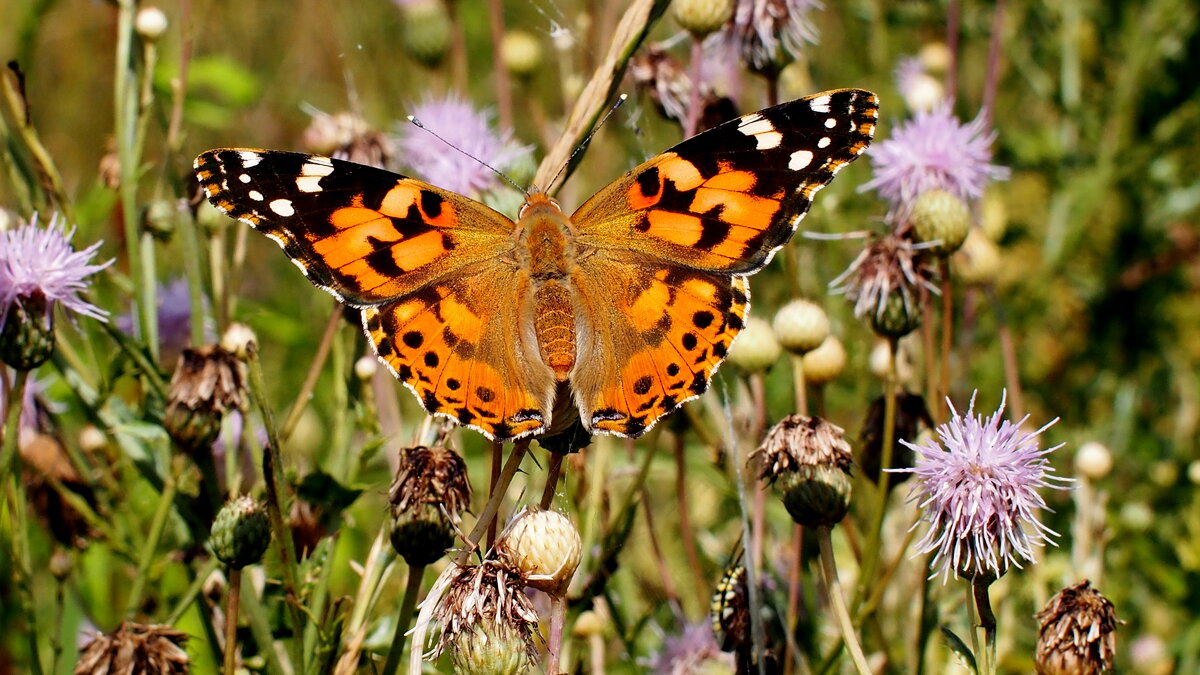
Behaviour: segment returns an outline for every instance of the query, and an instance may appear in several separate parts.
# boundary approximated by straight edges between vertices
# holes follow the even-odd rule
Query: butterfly
[[[361,312],[363,328],[377,355],[412,392],[428,413],[448,417],[499,442],[548,432],[558,396],[568,396],[586,430],[636,438],[683,403],[702,394],[744,324],[750,296],[747,277],[760,270],[791,237],[818,191],[869,146],[879,114],[876,94],[858,89],[840,89],[812,95],[734,119],[690,138],[638,166],[592,196],[569,217],[549,195],[531,188],[516,221],[468,197],[384,170],[314,155],[270,150],[214,149],[195,159],[195,175],[212,205],[272,238],[311,282]]]

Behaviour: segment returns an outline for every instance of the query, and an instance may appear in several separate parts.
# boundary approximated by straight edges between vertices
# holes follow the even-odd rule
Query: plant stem
[[[997,671],[996,629],[997,625],[995,616],[991,607],[989,594],[990,578],[984,579],[976,576],[971,582],[974,604],[977,610],[980,624],[984,631],[984,642],[981,653],[977,653],[977,659],[984,663],[980,675],[994,675]]]
[[[242,569],[228,568],[228,586],[226,590],[227,609],[225,618],[224,675],[235,675],[237,659],[237,619],[239,610],[242,575]]]
[[[37,622],[33,592],[32,565],[29,553],[25,490],[18,455],[19,423],[29,371],[17,370],[12,387],[4,398],[7,406],[4,428],[3,449],[0,453],[0,476],[11,479],[5,489],[11,519],[11,559],[15,568],[13,576],[15,584],[20,590],[20,605],[26,616],[31,669],[35,675],[43,673],[37,636]],[[5,386],[7,378],[0,377],[0,386]]]
[[[491,455],[489,489],[489,496],[495,493],[500,477],[504,462],[503,453],[503,444],[499,442],[491,441]],[[494,518],[489,524],[487,532],[486,545],[487,549],[491,548],[495,542],[497,534],[497,522]]]
[[[463,566],[477,547],[478,543],[489,526],[495,518],[511,480],[516,473],[527,450],[530,443],[529,439],[521,439],[515,442],[495,487],[468,538],[468,545],[463,548],[456,557],[454,561],[456,565]]]
[[[425,570],[425,566],[410,566],[407,583],[400,610],[396,618],[396,627],[386,661],[382,671],[382,675],[394,675],[397,671],[405,644],[407,631],[410,624],[419,593]]]
[[[24,406],[25,392],[29,376],[29,371],[23,370],[15,370],[15,375],[12,387],[5,394],[4,400],[7,406],[5,416],[3,443],[3,448],[0,452],[0,475],[7,476],[16,475],[16,459],[18,455],[18,441],[20,421],[20,415]],[[0,386],[7,384],[7,378],[0,378]]]
[[[704,597],[709,591],[699,558],[695,536],[690,519],[687,485],[687,479],[684,435],[676,433],[674,437],[673,449],[676,468],[675,488],[681,540],[697,590],[698,597]]]
[[[124,613],[124,617],[131,618],[141,602],[141,596],[147,580],[148,570],[164,531],[167,520],[176,496],[178,484],[175,466],[172,466],[164,482],[163,490],[147,536],[141,549],[138,565]]]
[[[562,472],[562,468],[564,457],[563,453],[551,452],[550,455],[546,481],[540,503],[539,508],[543,510],[549,509],[553,501]]]
[[[551,609],[550,630],[547,648],[547,675],[559,675],[560,671],[559,664],[564,629],[566,606],[565,598],[560,594],[551,597]]]
[[[843,638],[859,675],[871,675],[872,671],[867,663],[848,611],[838,577],[837,569],[832,547],[830,526],[820,526],[817,531],[825,590]]]
[[[861,576],[856,590],[854,606],[858,608],[867,596],[867,590],[874,580],[881,554],[881,532],[889,494],[890,475],[887,471],[892,461],[896,410],[897,350],[897,338],[889,337],[887,341],[888,348],[887,369],[884,398],[885,410],[881,451],[880,470],[877,483],[876,502],[868,535],[868,542],[863,554]]]
[[[950,266],[947,258],[941,258],[939,262],[942,281],[942,325],[940,361],[940,390],[944,396],[949,394],[950,388],[950,359],[952,350],[953,316],[953,295],[950,280]]]
[[[280,438],[285,441],[290,437],[299,421],[312,395],[321,372],[328,357],[339,326],[342,320],[342,305],[335,301],[330,316],[327,321],[317,349],[301,387],[280,428]]]

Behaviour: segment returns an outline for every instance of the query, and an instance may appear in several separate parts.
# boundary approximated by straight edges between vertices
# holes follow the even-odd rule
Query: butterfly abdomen
[[[575,247],[570,225],[556,203],[539,193],[534,194],[523,211],[521,221],[524,261],[533,282],[533,321],[541,358],[554,372],[557,381],[564,382],[575,365],[576,355],[576,321],[574,304],[565,280],[574,266]]]

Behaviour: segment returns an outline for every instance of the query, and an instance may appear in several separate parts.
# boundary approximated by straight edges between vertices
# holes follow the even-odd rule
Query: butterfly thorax
[[[532,317],[540,355],[544,363],[553,370],[558,381],[566,381],[575,363],[576,355],[576,318],[568,279],[575,265],[576,248],[573,227],[557,203],[543,193],[535,192],[529,195],[520,215],[518,226],[520,234],[519,255],[531,278],[533,302]]]

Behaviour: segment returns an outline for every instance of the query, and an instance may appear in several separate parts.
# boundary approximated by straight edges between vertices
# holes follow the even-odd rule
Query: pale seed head
[[[560,595],[565,592],[581,559],[582,543],[578,530],[568,517],[556,511],[544,510],[526,510],[509,524],[496,542],[495,551],[497,558],[523,577],[527,585],[552,595]]]
[[[751,317],[746,320],[744,328],[730,348],[728,358],[729,362],[748,372],[761,372],[766,370],[779,359],[782,353],[782,348],[769,323],[762,319]]]
[[[847,362],[847,354],[840,339],[833,335],[829,335],[818,347],[804,354],[801,361],[806,382],[816,385],[823,385],[836,379],[843,371]]]
[[[805,299],[794,299],[786,304],[776,313],[772,325],[777,340],[784,349],[796,354],[804,354],[818,347],[829,336],[831,327],[828,315],[820,305]]]

